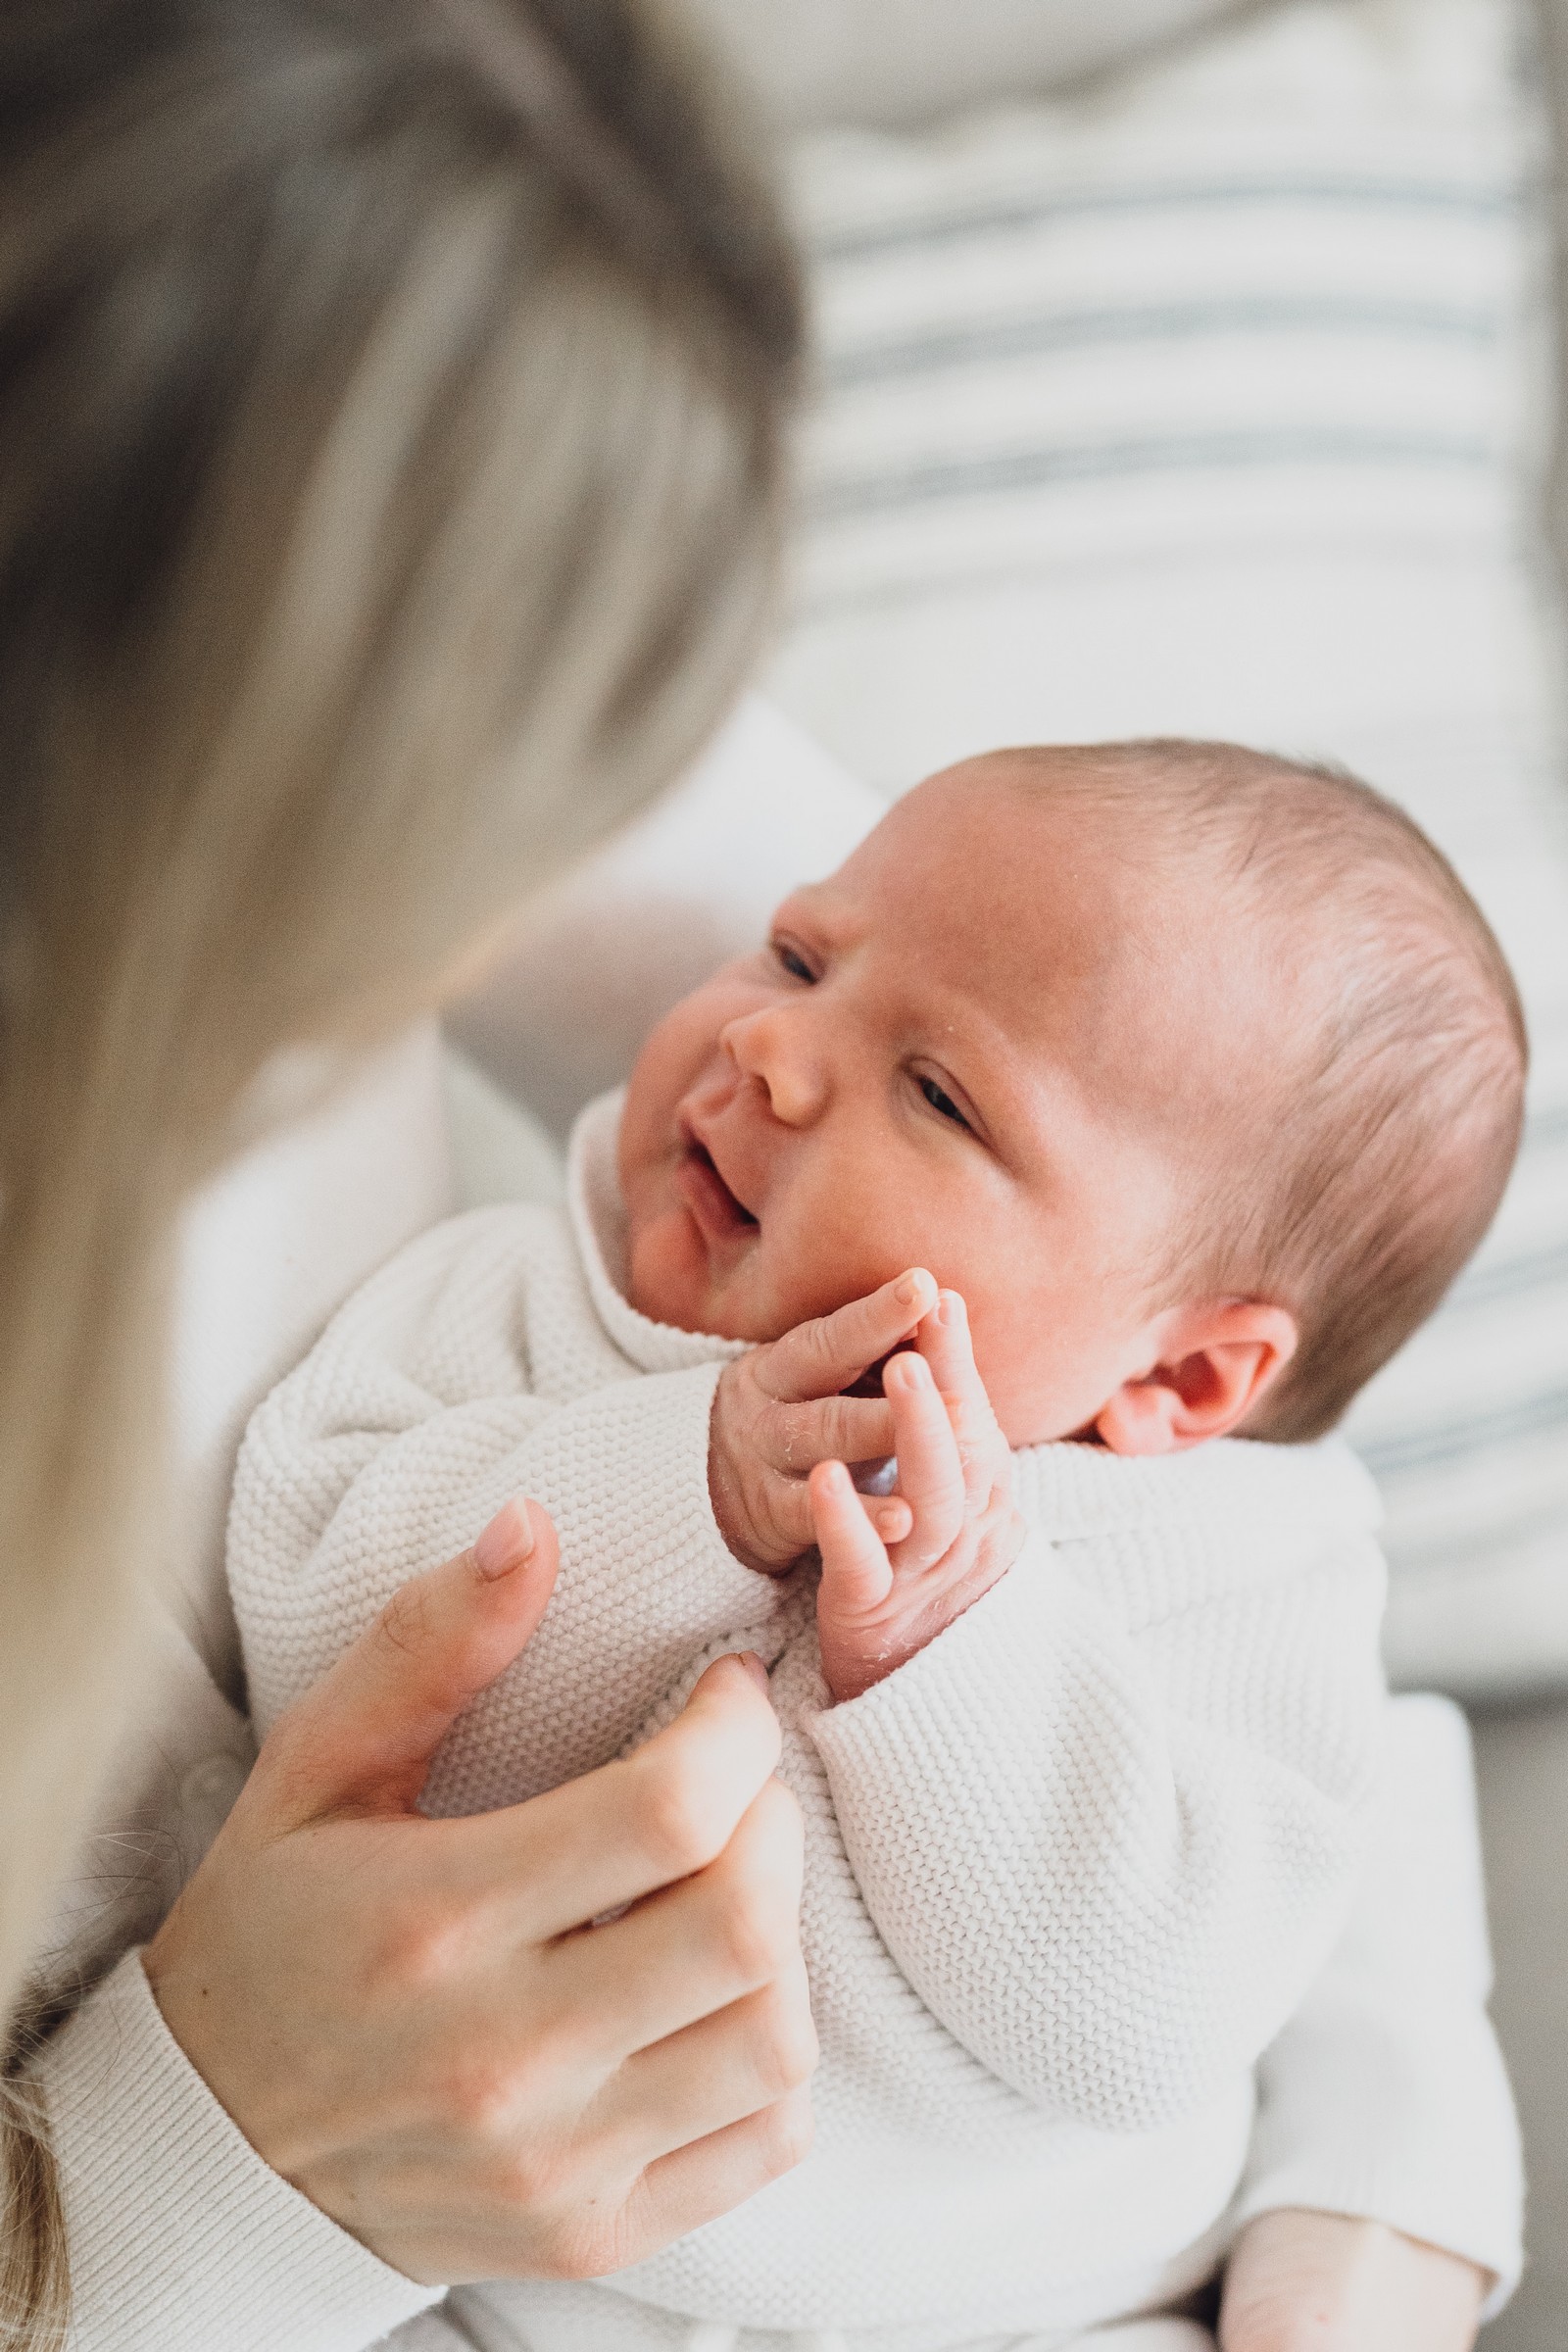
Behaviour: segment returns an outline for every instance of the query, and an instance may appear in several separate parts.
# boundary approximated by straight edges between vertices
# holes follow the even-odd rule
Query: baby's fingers
[[[820,1462],[810,1473],[809,1490],[815,1538],[823,1565],[818,1612],[853,1620],[875,1611],[886,1598],[895,1579],[885,1545],[871,1522],[868,1511],[887,1512],[889,1504],[869,1502],[858,1494],[843,1462]]]
[[[900,1494],[912,1511],[912,1530],[901,1546],[900,1568],[926,1569],[940,1560],[961,1534],[966,1518],[967,1498],[963,1461],[947,1406],[923,1356],[906,1350],[893,1358],[884,1372],[884,1388],[894,1408]]]
[[[976,1366],[965,1301],[957,1292],[943,1289],[932,1312],[923,1320],[915,1344],[931,1371],[957,1441],[971,1501],[983,1499],[993,1486],[993,1453],[1004,1447],[991,1401]]]
[[[802,1477],[820,1460],[835,1459],[851,1463],[873,1462],[887,1457],[894,1449],[894,1417],[886,1399],[837,1396],[771,1406],[758,1424],[757,1440],[760,1455],[772,1469]]]
[[[845,1390],[911,1333],[936,1302],[937,1287],[932,1276],[922,1269],[914,1269],[829,1315],[801,1325],[759,1353],[756,1373],[766,1394],[782,1402],[825,1397]]]

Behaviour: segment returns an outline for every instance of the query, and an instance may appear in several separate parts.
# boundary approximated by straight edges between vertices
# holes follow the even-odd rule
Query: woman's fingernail
[[[746,1670],[758,1687],[765,1693],[768,1688],[767,1672],[759,1654],[754,1651],[734,1654],[739,1664]]]
[[[507,1502],[482,1531],[472,1546],[472,1557],[480,1575],[488,1580],[494,1581],[514,1571],[529,1557],[534,1546],[534,1535],[529,1515],[523,1503],[514,1499]]]
[[[895,1286],[895,1297],[900,1303],[906,1305],[914,1305],[921,1296],[926,1278],[922,1270],[916,1269],[905,1275]]]

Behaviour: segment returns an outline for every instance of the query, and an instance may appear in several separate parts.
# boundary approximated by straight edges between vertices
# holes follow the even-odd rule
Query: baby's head
[[[1446,861],[1398,810],[1353,779],[1216,743],[1152,742],[988,754],[932,777],[899,803],[835,875],[783,903],[765,950],[722,968],[654,1031],[632,1075],[620,1142],[632,1301],[659,1320],[734,1338],[767,1341],[918,1264],[966,1298],[979,1368],[1013,1445],[1092,1433],[1121,1452],[1163,1451],[1234,1430],[1289,1442],[1317,1437],[1434,1305],[1490,1224],[1517,1149],[1527,1046],[1518,1001],[1500,950]]]

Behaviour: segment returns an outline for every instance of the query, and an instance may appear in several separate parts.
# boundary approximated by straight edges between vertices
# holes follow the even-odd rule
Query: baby
[[[561,1578],[534,1642],[453,1731],[425,1791],[432,1812],[511,1803],[605,1761],[668,1717],[711,1655],[749,1647],[764,1659],[808,1833],[804,1931],[822,2049],[812,2155],[748,2205],[605,2285],[493,2285],[459,2298],[476,2343],[599,2352],[834,2328],[883,2352],[934,2352],[1012,2330],[1063,2345],[1111,2317],[1171,2305],[1213,2272],[1251,2127],[1253,2064],[1307,1988],[1344,1920],[1379,1754],[1381,1569],[1370,1482],[1329,1433],[1360,1386],[1430,1310],[1490,1223],[1518,1143],[1525,1047],[1516,996],[1495,942],[1443,858],[1399,812],[1352,780],[1216,744],[1152,743],[991,754],[936,776],[901,801],[836,875],[786,900],[764,950],[720,971],[658,1025],[619,1099],[590,1108],[572,1140],[569,1210],[487,1209],[425,1236],[354,1298],[251,1424],[236,1482],[229,1563],[257,1719],[264,1730],[415,1572],[456,1552],[512,1494],[536,1495],[558,1523]]]

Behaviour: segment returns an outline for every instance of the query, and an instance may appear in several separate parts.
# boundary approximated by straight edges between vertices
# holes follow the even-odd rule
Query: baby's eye
[[[809,984],[814,984],[816,976],[798,952],[782,941],[773,941],[772,951],[782,969],[792,977]]]
[[[917,1081],[921,1094],[929,1104],[944,1117],[968,1130],[969,1122],[951,1097],[930,1077],[920,1077]]]

